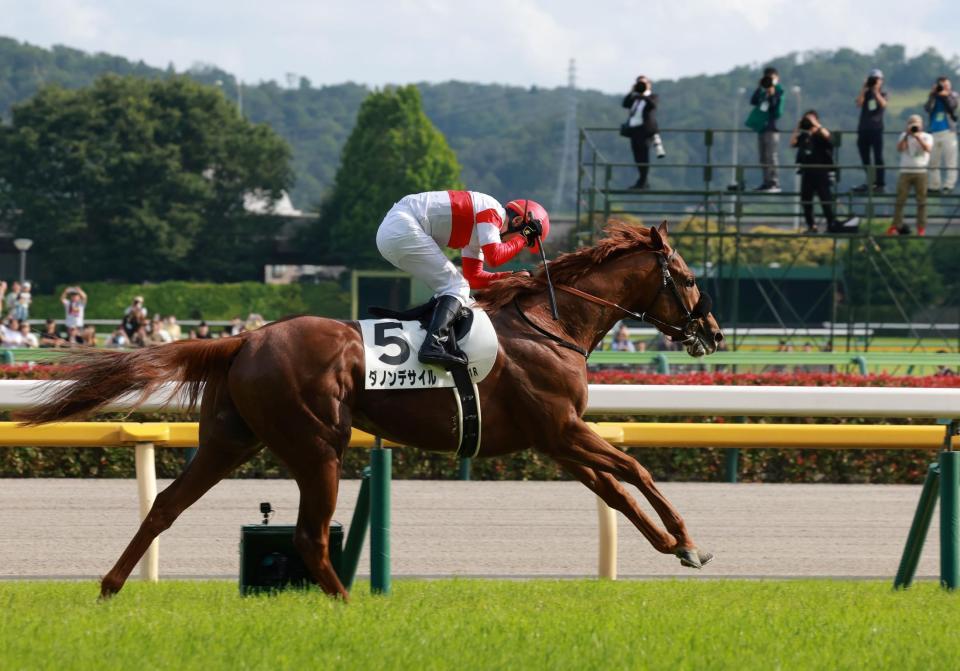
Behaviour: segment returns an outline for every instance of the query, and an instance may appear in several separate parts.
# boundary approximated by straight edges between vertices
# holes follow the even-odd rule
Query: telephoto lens
[[[910,127],[910,132],[915,134],[916,133],[920,132],[920,127],[916,125],[914,125]]]
[[[763,88],[770,88],[773,83],[771,76],[763,76],[760,81],[760,86]]]

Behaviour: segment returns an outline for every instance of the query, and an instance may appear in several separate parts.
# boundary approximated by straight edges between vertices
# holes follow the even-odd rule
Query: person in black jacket
[[[827,225],[827,230],[833,232],[839,230],[834,211],[833,198],[834,145],[830,132],[821,124],[816,110],[808,110],[803,116],[792,135],[790,144],[797,149],[797,161],[801,178],[801,204],[809,233],[816,233],[817,229],[813,213],[813,199],[815,194],[819,199]]]
[[[623,99],[622,106],[630,111],[627,121],[623,124],[622,133],[630,139],[633,156],[639,172],[638,181],[630,188],[639,189],[648,189],[649,155],[651,142],[656,145],[658,156],[662,157],[664,153],[659,138],[655,112],[658,104],[658,96],[652,92],[652,83],[646,76],[638,76],[630,92]]]
[[[870,157],[872,151],[875,168],[875,180],[872,185],[868,181],[854,188],[855,193],[864,193],[872,190],[882,193],[885,189],[885,175],[883,153],[884,114],[889,95],[883,89],[884,76],[880,69],[872,69],[866,79],[856,100],[856,104],[860,109],[857,140],[857,145],[863,166],[869,176]]]

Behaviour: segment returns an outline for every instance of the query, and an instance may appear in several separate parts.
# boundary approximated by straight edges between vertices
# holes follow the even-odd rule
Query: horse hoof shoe
[[[713,553],[702,551],[698,549],[697,553],[701,566],[707,565],[714,557]]]
[[[685,549],[676,551],[676,555],[680,560],[682,565],[686,567],[694,568],[698,569],[702,568],[702,564],[696,550],[692,549]]]

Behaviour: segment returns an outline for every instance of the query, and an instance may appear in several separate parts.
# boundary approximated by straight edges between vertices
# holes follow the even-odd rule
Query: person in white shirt
[[[65,318],[64,323],[67,328],[73,326],[79,329],[84,328],[84,315],[87,302],[87,296],[80,286],[74,287],[66,287],[61,294],[60,300],[65,310]]]
[[[917,202],[917,234],[923,236],[926,230],[927,171],[934,142],[933,136],[923,131],[923,119],[918,115],[911,115],[908,120],[906,129],[900,136],[896,147],[900,155],[900,172],[897,185],[896,200],[893,221],[886,234],[891,235],[897,234],[904,235],[911,233],[911,229],[903,223],[903,210],[911,188],[915,191]]]
[[[39,341],[36,335],[32,331],[28,322],[22,322],[20,325],[21,347],[35,348],[39,347]]]
[[[23,337],[20,331],[20,326],[19,322],[16,318],[12,318],[7,322],[0,326],[0,344],[5,347],[21,347],[23,344]]]

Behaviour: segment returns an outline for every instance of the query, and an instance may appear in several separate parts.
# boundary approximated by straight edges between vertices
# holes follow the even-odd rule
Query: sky
[[[737,65],[754,64],[789,53],[850,47],[868,53],[883,43],[905,44],[911,56],[933,46],[947,57],[960,53],[960,3],[931,0],[892,1],[810,0],[485,0],[479,3],[451,0],[139,0],[0,0],[0,34],[43,47],[61,44],[92,52],[104,52],[162,67],[172,62],[180,71],[199,63],[216,65],[251,83],[272,79],[284,84],[290,74],[309,78],[314,85],[354,82],[377,86],[389,83],[460,81],[546,87],[565,85],[570,58],[576,59],[577,87],[612,92],[624,90],[639,73],[658,79],[725,72]]]

